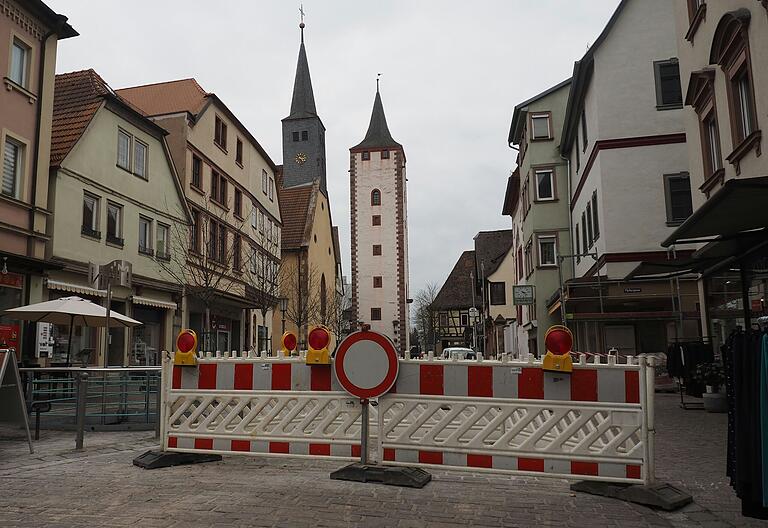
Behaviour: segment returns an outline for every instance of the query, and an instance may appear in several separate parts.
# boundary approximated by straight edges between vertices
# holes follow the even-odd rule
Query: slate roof
[[[281,235],[281,247],[286,250],[295,250],[307,245],[312,225],[314,212],[314,205],[316,201],[316,196],[319,191],[319,185],[317,181],[309,184],[287,188],[278,187],[280,210],[283,223]]]
[[[299,119],[313,117],[317,117],[317,114],[306,52],[302,33],[302,41],[300,47],[296,72],[294,86],[290,115],[286,119]]]
[[[114,102],[143,119],[144,116],[141,111],[116,94],[108,84],[92,69],[56,75],[55,80],[50,160],[51,166],[57,167],[66,157],[82,135],[100,107],[108,100]],[[165,131],[147,119],[146,124],[165,134]]]
[[[496,271],[512,246],[514,230],[499,230],[495,231],[479,232],[475,238],[475,256],[478,276],[481,276],[481,271],[486,279]],[[484,263],[484,270],[481,270],[481,263]]]
[[[193,115],[197,115],[206,106],[209,94],[192,78],[178,80],[125,88],[117,90],[118,94],[140,108],[149,116],[155,116],[183,112],[187,112]]]
[[[382,148],[386,147],[401,148],[403,146],[393,139],[389,130],[386,119],[380,94],[377,89],[368,130],[365,137],[362,142],[355,146],[353,149],[368,148]]]
[[[432,308],[436,310],[445,310],[459,308],[467,308],[472,307],[473,289],[475,285],[470,275],[475,273],[475,251],[468,250],[462,253],[451,272],[432,303]]]

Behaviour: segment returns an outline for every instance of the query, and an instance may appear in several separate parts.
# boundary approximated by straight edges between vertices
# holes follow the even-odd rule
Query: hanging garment
[[[763,507],[768,507],[768,332],[764,332],[760,339],[760,370],[761,374],[760,385],[760,408],[761,428],[760,432],[761,436],[762,458],[762,503]]]

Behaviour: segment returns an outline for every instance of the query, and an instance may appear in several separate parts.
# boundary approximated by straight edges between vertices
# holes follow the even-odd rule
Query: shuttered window
[[[16,198],[18,193],[22,159],[23,146],[7,138],[4,147],[3,165],[2,194]]]

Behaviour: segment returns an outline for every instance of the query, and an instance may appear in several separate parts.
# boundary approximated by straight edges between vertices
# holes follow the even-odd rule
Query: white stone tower
[[[377,81],[377,89],[370,124],[364,140],[350,149],[351,247],[352,279],[352,302],[357,321],[370,325],[373,330],[389,336],[402,354],[408,351],[410,326],[409,307],[407,206],[405,155],[403,147],[392,138],[387,125]]]

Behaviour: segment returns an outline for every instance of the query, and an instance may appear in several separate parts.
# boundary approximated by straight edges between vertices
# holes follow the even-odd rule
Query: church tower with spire
[[[351,250],[352,278],[352,304],[358,321],[370,325],[372,330],[390,336],[400,354],[408,353],[410,322],[409,311],[408,246],[406,175],[406,159],[403,146],[393,139],[388,127],[377,80],[377,89],[368,130],[362,142],[350,149]]]
[[[325,141],[325,128],[317,113],[304,41],[304,31],[305,25],[303,20],[300,25],[301,40],[290,112],[289,116],[282,120],[283,144],[283,171],[282,184],[284,188],[293,187],[311,183],[315,180],[319,180],[321,190],[327,197]]]

